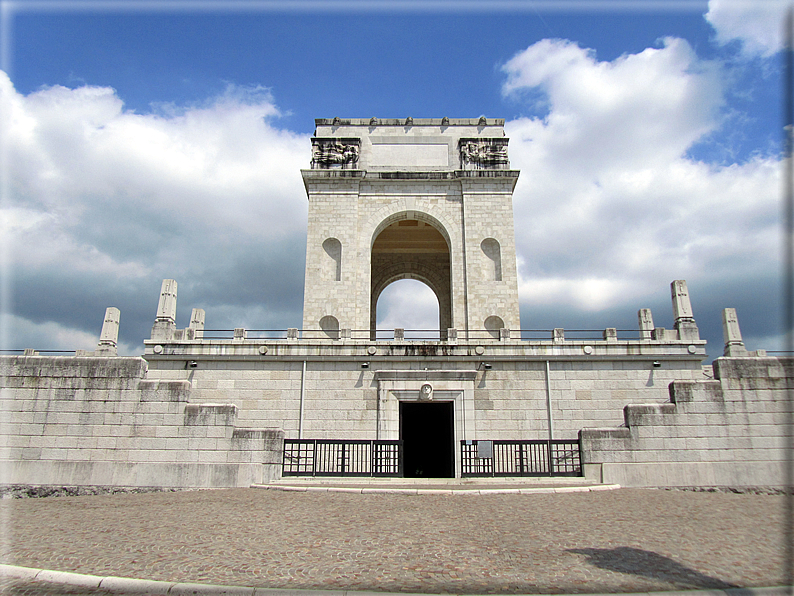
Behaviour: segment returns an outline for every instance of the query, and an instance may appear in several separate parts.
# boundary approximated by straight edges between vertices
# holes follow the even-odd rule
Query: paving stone
[[[0,519],[7,520],[5,541],[0,546],[0,561],[6,564],[107,577],[143,578],[168,583],[196,583],[284,590],[323,590],[468,594],[633,593],[700,589],[720,590],[783,584],[782,530],[784,495],[625,489],[595,492],[473,495],[467,498],[443,494],[365,494],[327,493],[240,489],[0,500]],[[0,575],[2,593],[36,596],[55,594],[110,594],[124,586],[103,580],[100,591],[73,585],[54,592],[53,584]]]

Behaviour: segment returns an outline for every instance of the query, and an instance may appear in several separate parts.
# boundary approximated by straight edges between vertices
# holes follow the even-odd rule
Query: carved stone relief
[[[361,141],[357,138],[324,138],[318,139],[312,139],[312,154],[311,169],[329,169],[333,168],[350,169],[355,169],[358,165]]]
[[[504,138],[462,138],[459,142],[459,146],[461,162],[461,168],[469,170],[478,169],[505,169],[509,168],[509,162],[507,152],[508,139]]]

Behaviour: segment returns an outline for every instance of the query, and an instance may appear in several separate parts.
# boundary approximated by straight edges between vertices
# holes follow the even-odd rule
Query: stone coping
[[[379,118],[375,117],[373,122],[373,118],[315,118],[315,126],[429,126],[476,126],[480,125],[480,118],[412,118],[410,123],[406,124],[407,118]],[[504,126],[505,118],[485,118],[485,126]]]
[[[507,494],[542,494],[557,493],[590,492],[620,489],[620,484],[577,485],[565,486],[511,487],[504,487],[484,488],[480,486],[469,488],[456,488],[452,485],[445,487],[441,486],[424,488],[418,487],[384,486],[371,485],[358,487],[354,486],[329,486],[301,484],[253,484],[252,488],[293,492],[319,492],[365,494],[437,495],[464,495],[473,496]]]
[[[486,359],[498,361],[521,360],[576,360],[587,361],[616,359],[638,361],[673,360],[703,360],[706,356],[706,340],[620,340],[613,342],[601,340],[573,340],[557,343],[550,340],[529,340],[509,339],[505,340],[461,339],[454,341],[422,340],[377,340],[350,338],[331,339],[311,338],[252,338],[242,339],[144,339],[146,357],[162,358],[171,355],[197,354],[221,356],[241,356],[247,354],[261,358],[291,356],[301,358],[316,356],[325,359],[355,360],[360,359],[389,362],[395,360],[424,360],[435,358],[452,361],[457,360]]]
[[[384,171],[382,166],[378,166],[378,170],[344,169],[340,168],[322,169],[301,169],[302,178],[363,178],[381,180],[451,180],[463,178],[506,178],[517,179],[520,174],[520,170],[502,169],[460,170],[443,170],[433,171],[388,169]]]

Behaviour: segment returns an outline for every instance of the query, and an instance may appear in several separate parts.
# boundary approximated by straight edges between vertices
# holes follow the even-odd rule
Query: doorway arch
[[[444,340],[448,328],[452,327],[451,263],[449,237],[442,225],[427,215],[414,212],[410,216],[393,216],[382,222],[373,235],[371,253],[370,334],[373,339],[376,331],[378,298],[387,286],[400,279],[414,279],[426,284],[435,293],[439,307],[439,335]]]

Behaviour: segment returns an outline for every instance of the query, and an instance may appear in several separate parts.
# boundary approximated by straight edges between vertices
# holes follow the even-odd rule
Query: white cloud
[[[522,170],[514,198],[521,301],[526,305],[568,305],[593,311],[636,302],[638,297],[657,293],[674,279],[696,279],[703,284],[778,275],[780,163],[774,159],[758,157],[743,164],[719,166],[687,159],[687,148],[720,125],[719,110],[723,103],[723,85],[718,66],[698,59],[685,40],[666,39],[663,47],[623,56],[611,62],[598,62],[593,52],[563,40],[542,40],[517,55],[503,67],[508,76],[502,91],[519,99],[525,91],[543,91],[549,110],[545,117],[523,117],[507,123],[512,167]]]
[[[742,53],[748,57],[758,56],[769,57],[782,49],[784,42],[783,38],[785,13],[792,5],[791,0],[709,0],[709,9],[704,18],[715,28],[717,41],[722,45],[738,40],[741,44]]]
[[[24,318],[8,314],[0,315],[0,324],[14,337],[24,338],[28,343],[23,346],[15,346],[15,349],[31,348],[38,350],[66,351],[85,350],[91,351],[96,350],[102,325],[101,317],[98,318],[98,327],[95,334],[78,329],[53,321],[34,323]],[[123,356],[140,355],[142,346],[134,348],[130,345],[125,343],[119,343],[117,347],[118,353]]]
[[[261,90],[230,89],[210,106],[185,109],[170,115],[144,115],[123,111],[123,104],[112,89],[91,87],[72,89],[51,86],[24,98],[16,93],[5,74],[0,83],[4,121],[9,113],[17,124],[7,134],[10,167],[14,199],[57,213],[68,224],[86,223],[80,219],[90,210],[112,211],[116,207],[137,212],[137,217],[158,218],[173,228],[199,227],[220,229],[226,226],[248,234],[255,232],[256,216],[278,211],[283,221],[276,233],[291,232],[303,225],[301,204],[294,192],[303,193],[299,170],[307,164],[308,138],[274,128],[268,121],[279,115],[269,95]]]
[[[5,73],[0,72],[0,120],[3,124],[6,189],[0,213],[0,225],[14,273],[17,315],[75,307],[58,301],[59,296],[85,294],[100,320],[105,307],[114,303],[126,313],[119,301],[128,300],[127,310],[140,308],[130,296],[151,293],[155,305],[160,280],[170,276],[188,284],[206,284],[196,300],[219,305],[239,302],[241,294],[260,292],[260,304],[268,299],[290,301],[289,308],[295,309],[295,290],[282,275],[277,285],[251,275],[282,268],[285,254],[300,266],[302,237],[306,226],[306,200],[299,169],[309,166],[310,138],[276,127],[279,113],[267,88],[229,86],[223,95],[197,107],[158,106],[157,113],[141,114],[126,110],[113,88],[50,86],[25,96],[17,92]],[[234,279],[241,290],[230,293],[228,280]],[[135,331],[145,327],[138,317]]]
[[[70,312],[80,306],[99,323],[106,305],[122,309],[122,336],[131,318],[138,321],[134,341],[152,325],[160,279],[171,276],[180,282],[180,314],[202,306],[212,327],[274,327],[299,324],[306,201],[299,170],[309,164],[309,138],[277,127],[279,113],[267,89],[230,87],[225,94],[200,106],[159,106],[155,114],[131,113],[112,89],[48,87],[24,97],[0,72],[0,119],[3,123],[9,192],[0,211],[0,231],[10,244],[23,295],[16,306],[31,313]],[[719,64],[699,59],[685,40],[670,38],[660,47],[599,62],[594,52],[565,40],[542,40],[519,53],[505,65],[504,95],[515,101],[543,99],[546,115],[522,117],[506,123],[512,166],[522,171],[514,197],[521,305],[558,306],[591,311],[636,304],[639,298],[663,292],[672,279],[724,286],[777,273],[780,162],[762,157],[725,167],[687,159],[687,149],[720,126],[725,84]],[[436,328],[438,319],[436,298],[423,284],[408,289],[401,283],[388,288],[380,304],[378,327]]]

